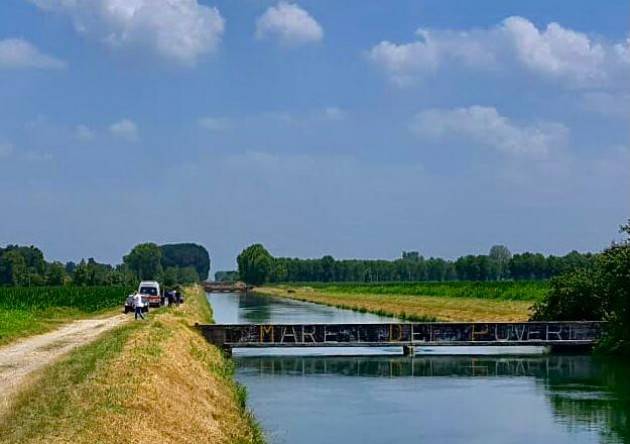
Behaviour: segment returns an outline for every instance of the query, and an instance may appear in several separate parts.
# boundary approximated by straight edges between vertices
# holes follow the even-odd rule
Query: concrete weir
[[[234,325],[196,325],[209,342],[216,345],[229,352],[236,347],[367,347],[402,346],[404,355],[413,355],[416,346],[548,346],[553,350],[574,350],[591,348],[601,337],[603,322],[570,322],[478,323],[399,323],[377,324],[256,324]]]

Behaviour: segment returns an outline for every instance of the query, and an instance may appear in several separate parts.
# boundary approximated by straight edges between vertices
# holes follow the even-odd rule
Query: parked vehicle
[[[147,302],[150,307],[160,307],[164,303],[163,297],[159,283],[156,281],[142,281],[139,285],[137,293],[139,293],[146,297]]]
[[[134,312],[135,307],[134,306],[134,298],[135,294],[130,294],[126,299],[124,306],[124,313]],[[147,297],[143,295],[142,299],[143,303],[142,312],[146,313],[147,312],[149,311],[149,302]]]

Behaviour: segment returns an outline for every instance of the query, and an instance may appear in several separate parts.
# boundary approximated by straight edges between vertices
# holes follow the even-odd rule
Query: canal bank
[[[517,349],[514,356],[426,356],[432,350],[423,350],[413,358],[401,357],[391,348],[376,351],[380,356],[349,356],[357,351],[334,349],[334,358],[327,349],[304,350],[270,349],[235,349],[236,378],[249,390],[248,404],[263,427],[270,443],[317,443],[326,442],[371,443],[433,442],[448,443],[616,443],[629,442],[630,387],[626,375],[630,373],[627,363],[584,355],[523,355]],[[327,306],[261,295],[213,295],[209,295],[217,323],[349,323],[388,322],[392,319],[354,311],[341,310]]]
[[[393,294],[367,294],[329,292],[302,286],[265,286],[255,288],[256,293],[331,306],[337,308],[398,318],[409,321],[419,322],[432,321],[457,322],[520,322],[527,321],[530,316],[530,309],[535,301],[531,300],[505,300],[468,297],[403,295]]]
[[[89,345],[79,348],[33,377],[13,399],[8,412],[0,418],[0,443],[148,443],[262,443],[262,437],[259,429],[245,405],[246,391],[234,380],[234,365],[217,349],[206,342],[191,326],[196,322],[209,322],[211,314],[205,293],[198,286],[186,289],[186,303],[180,306],[151,311],[147,321],[129,322],[105,334]]]

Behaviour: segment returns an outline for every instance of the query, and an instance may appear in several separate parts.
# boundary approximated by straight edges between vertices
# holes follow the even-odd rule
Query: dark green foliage
[[[70,262],[63,264],[59,262],[46,262],[43,253],[35,247],[12,245],[0,249],[0,286],[62,286],[67,285],[82,286],[134,286],[142,279],[167,280],[167,286],[197,282],[200,280],[198,269],[205,270],[206,275],[210,264],[208,254],[204,248],[194,244],[180,244],[161,247],[150,243],[136,245],[123,259],[125,263],[115,266],[96,262],[93,258],[83,259],[78,263]],[[177,265],[172,265],[163,269],[162,264],[163,260],[170,264],[177,262]],[[162,256],[162,248],[169,254],[166,259]]]
[[[248,247],[240,253],[237,259],[239,276],[248,284],[257,285],[265,283],[268,279],[272,271],[274,260],[267,250],[260,244],[255,244]]]
[[[123,261],[137,276],[140,280],[150,280],[157,279],[158,275],[162,272],[162,268],[161,261],[162,255],[160,247],[153,243],[144,243],[134,247],[128,255],[124,256]]]
[[[534,318],[550,320],[575,318],[594,320],[608,320],[608,336],[604,344],[609,349],[630,353],[630,220],[627,226],[622,226],[622,230],[628,237],[620,243],[616,243],[597,256],[592,266],[582,271],[571,272],[555,280],[548,296],[535,307]]]
[[[131,271],[129,267],[125,264],[114,267],[108,264],[97,263],[93,258],[89,258],[87,262],[82,259],[79,264],[74,267],[74,271],[71,275],[73,284],[79,286],[94,286],[117,285],[132,285],[136,283],[138,279],[135,273]]]
[[[552,279],[550,283],[551,288],[547,296],[535,305],[532,320],[552,320],[556,321],[601,320],[605,319],[605,313],[601,294],[594,289],[595,275],[594,270],[579,270]]]
[[[9,245],[5,248],[0,248],[0,285],[42,285],[46,282],[44,276],[46,269],[46,264],[42,251],[33,246],[28,246]]]
[[[544,280],[554,276],[592,263],[595,255],[572,252],[562,257],[550,256],[546,257],[540,254],[527,253],[512,255],[506,246],[497,245],[492,247],[488,255],[467,255],[452,261],[439,258],[425,258],[415,251],[404,251],[400,259],[391,261],[385,260],[336,260],[330,256],[317,259],[275,258],[268,279],[271,283],[286,282],[360,282],[373,283],[377,282],[468,281],[533,280]]]
[[[220,282],[236,282],[240,280],[240,278],[238,274],[238,271],[217,271],[215,274],[215,281]]]
[[[182,243],[178,244],[169,244],[160,246],[161,254],[161,264],[164,269],[171,267],[185,268],[186,267],[194,267],[199,278],[203,280],[207,279],[210,268],[210,259],[208,251],[202,246],[194,243]]]

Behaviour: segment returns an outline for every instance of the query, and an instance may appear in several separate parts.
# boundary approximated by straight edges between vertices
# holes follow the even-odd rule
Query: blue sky
[[[630,43],[627,22],[630,6],[627,1],[327,1],[274,2],[259,0],[226,1],[170,0],[5,0],[0,5],[0,242],[40,245],[49,259],[69,260],[88,256],[116,264],[135,243],[194,241],[207,246],[213,259],[213,270],[233,268],[235,255],[251,242],[262,242],[277,256],[394,258],[403,250],[419,250],[423,255],[450,257],[487,251],[492,244],[504,243],[514,251],[532,250],[562,255],[572,249],[598,251],[616,237],[617,228],[630,214],[630,145],[628,127],[630,108]]]

